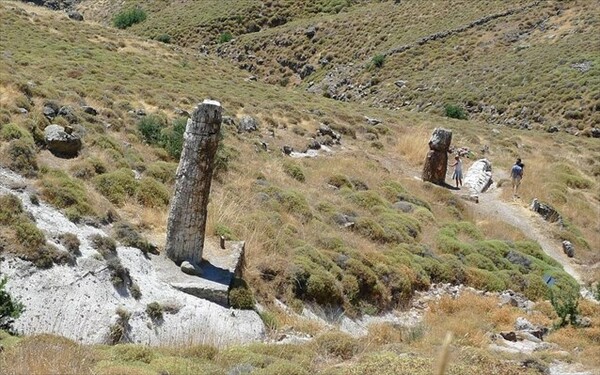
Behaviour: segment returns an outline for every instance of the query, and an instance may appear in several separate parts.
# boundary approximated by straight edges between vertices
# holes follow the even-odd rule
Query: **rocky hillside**
[[[130,28],[134,33],[151,38],[168,35],[171,43],[194,48],[203,53],[213,53],[230,60],[258,80],[284,86],[297,86],[309,92],[338,100],[356,102],[378,107],[444,114],[449,106],[456,106],[463,111],[457,115],[517,128],[563,131],[600,138],[600,104],[597,90],[600,65],[596,46],[600,43],[596,32],[599,8],[591,1],[487,1],[472,2],[459,1],[429,3],[410,1],[235,2],[225,10],[219,2],[185,2],[172,5],[168,2],[135,2],[148,9],[148,20]],[[98,2],[86,1],[80,7],[87,16],[107,22],[116,10],[99,17],[93,8]]]

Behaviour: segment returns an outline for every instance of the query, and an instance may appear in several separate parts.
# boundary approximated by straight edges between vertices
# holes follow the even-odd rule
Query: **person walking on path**
[[[513,197],[518,197],[517,193],[523,176],[524,165],[521,160],[522,159],[518,158],[513,166],[512,165],[511,172],[511,179],[513,191]]]
[[[457,189],[458,187],[459,189],[459,185],[462,186],[462,177],[463,179],[462,170],[462,162],[458,154],[455,157],[455,162],[450,166],[454,167],[454,172],[452,177],[455,181]]]

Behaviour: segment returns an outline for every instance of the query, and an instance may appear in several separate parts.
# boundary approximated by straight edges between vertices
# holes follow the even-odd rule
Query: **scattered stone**
[[[83,21],[84,19],[82,14],[76,11],[72,10],[67,13],[69,18],[76,21]]]
[[[77,116],[74,113],[72,108],[67,106],[64,106],[59,109],[58,114],[60,116],[64,117],[68,122],[72,124],[77,122],[78,120]]]
[[[195,266],[191,263],[187,261],[183,261],[181,264],[180,268],[183,273],[194,276],[200,276],[202,275],[202,271],[200,267]]]
[[[372,125],[376,125],[382,123],[382,121],[380,119],[367,117],[368,116],[364,116],[365,119],[368,124]]]
[[[286,155],[290,155],[294,150],[291,146],[285,145],[282,148],[283,153]]]
[[[233,117],[229,116],[223,116],[222,121],[223,124],[230,126],[235,126],[235,120]],[[189,118],[189,115],[188,116]]]
[[[44,116],[49,119],[51,120],[55,118],[56,116],[56,111],[51,106],[45,105],[47,106],[44,106],[42,111]]]
[[[315,35],[317,30],[315,26],[310,26],[305,30],[304,34],[310,39],[312,39]]]
[[[18,110],[17,111],[21,114],[26,114],[30,112],[27,109],[20,107],[16,109]]]
[[[330,137],[338,143],[340,143],[341,139],[341,134],[334,131],[327,125],[325,124],[320,124],[318,131],[317,129],[317,134],[321,136],[326,136]]]
[[[579,327],[586,328],[588,328],[592,326],[592,322],[590,318],[588,317],[584,317],[580,315],[577,315],[575,318],[575,325]]]
[[[407,82],[403,80],[398,80],[393,83],[398,87],[401,88],[405,87]]]
[[[96,109],[90,106],[83,106],[80,108],[84,111],[82,112],[89,114],[93,116],[96,116],[98,113]]]
[[[571,64],[571,68],[572,68],[580,72],[581,73],[585,73],[591,69],[592,63],[591,61],[583,61],[585,62]]]
[[[299,73],[300,78],[303,79],[309,76],[316,71],[316,70],[314,66],[310,64],[307,64],[303,66]]]
[[[82,147],[82,142],[80,136],[77,134],[68,134],[63,127],[58,125],[53,124],[45,128],[44,132],[46,147],[56,156],[66,158],[72,158],[77,156]]]
[[[318,150],[321,148],[321,144],[315,139],[312,139],[309,143],[307,147],[312,150]]]
[[[552,126],[548,127],[546,131],[549,133],[555,133],[559,131],[559,128],[556,126]]]
[[[244,115],[241,119],[238,125],[238,131],[239,133],[246,132],[253,132],[258,130],[258,124],[257,120],[253,117],[248,115]]]
[[[356,219],[356,217],[340,213],[338,213],[333,215],[332,219],[335,223],[341,227],[347,228],[350,227],[354,226]]]
[[[564,252],[567,256],[571,258],[575,256],[574,255],[575,250],[574,246],[570,241],[566,240],[562,241],[562,247]]]
[[[510,331],[512,332],[500,332],[500,334],[504,339],[510,341],[515,342],[517,341],[517,337],[515,333],[516,332]]]
[[[600,128],[595,127],[590,129],[590,133],[591,137],[596,138],[600,138]]]
[[[535,330],[536,328],[533,324],[526,319],[522,317],[518,317],[515,323],[515,330],[519,331],[528,330]]]
[[[558,222],[562,224],[562,218],[560,214],[553,207],[546,203],[541,202],[536,198],[534,198],[531,205],[531,209],[536,212],[543,217],[546,221],[554,223],[554,222]]]
[[[190,115],[188,111],[179,108],[175,108],[174,111],[174,113],[178,116],[188,118],[190,117]]]
[[[249,82],[253,82],[258,80],[258,77],[256,75],[252,75],[244,79],[244,81]]]

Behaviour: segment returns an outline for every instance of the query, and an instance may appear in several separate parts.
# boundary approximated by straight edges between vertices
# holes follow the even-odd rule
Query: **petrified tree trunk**
[[[422,178],[425,181],[429,181],[436,184],[444,184],[447,170],[448,154],[452,138],[452,132],[453,131],[441,128],[435,128],[430,139],[429,144],[430,151],[428,152],[423,169]]]
[[[220,102],[206,100],[197,106],[187,124],[184,136],[184,143],[179,165],[176,174],[175,192],[171,203],[167,228],[166,255],[178,265],[186,261],[198,266],[202,259],[207,213],[207,206],[214,165],[214,159],[218,146],[220,129],[222,118]]]

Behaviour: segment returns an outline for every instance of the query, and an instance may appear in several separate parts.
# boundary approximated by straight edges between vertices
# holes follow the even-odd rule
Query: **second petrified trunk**
[[[422,178],[425,181],[429,181],[436,184],[443,184],[447,173],[448,153],[452,138],[452,132],[453,131],[441,128],[436,128],[433,132],[429,144],[430,150],[427,155],[423,169]]]

